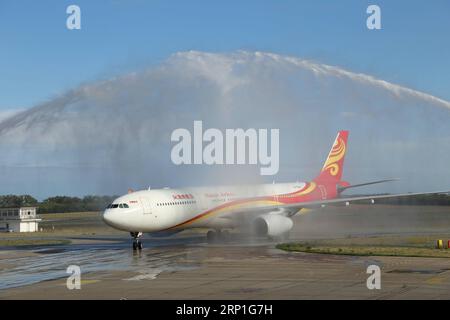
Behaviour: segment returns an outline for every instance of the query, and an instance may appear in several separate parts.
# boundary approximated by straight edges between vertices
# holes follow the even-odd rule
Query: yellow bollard
[[[443,240],[437,240],[437,249],[443,249]]]

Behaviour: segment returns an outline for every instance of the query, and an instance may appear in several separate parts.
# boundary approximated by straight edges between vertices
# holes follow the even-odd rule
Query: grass
[[[72,213],[61,213],[41,214],[40,217],[42,220],[39,224],[39,232],[26,233],[11,232],[13,233],[0,233],[0,247],[3,240],[24,240],[34,241],[35,239],[39,239],[47,241],[52,241],[56,238],[61,238],[73,236],[84,236],[100,234],[118,234],[122,233],[106,225],[102,220],[99,212],[74,212]]]
[[[1,239],[0,242],[0,247],[15,246],[33,246],[54,245],[66,245],[71,243],[71,241],[69,240],[55,239]]]
[[[40,217],[44,220],[42,221],[49,220],[63,220],[74,219],[91,218],[95,218],[100,217],[100,212],[72,212],[70,213],[53,213],[41,214]]]
[[[43,214],[39,216],[42,220],[39,225],[40,232],[27,232],[21,233],[17,232],[7,233],[0,233],[0,247],[13,247],[36,246],[45,246],[66,245],[71,243],[70,237],[89,236],[99,234],[105,235],[114,234],[119,234],[120,232],[113,229],[105,224],[102,220],[99,212],[75,212],[73,213],[59,213]]]
[[[343,255],[364,256],[388,256],[411,257],[420,257],[443,258],[450,258],[450,249],[436,249],[432,247],[395,246],[370,246],[366,245],[342,246],[333,246],[322,244],[296,243],[285,243],[277,245],[277,248],[288,251],[325,254]]]

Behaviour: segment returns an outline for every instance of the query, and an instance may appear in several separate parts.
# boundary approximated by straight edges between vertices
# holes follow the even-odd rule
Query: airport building
[[[19,208],[0,208],[0,231],[7,232],[34,232],[38,231],[38,223],[42,220],[37,217],[37,207],[21,207]]]

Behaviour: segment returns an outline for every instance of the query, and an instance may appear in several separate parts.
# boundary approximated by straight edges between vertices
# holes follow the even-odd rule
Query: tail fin
[[[327,158],[321,171],[318,177],[314,179],[317,182],[324,184],[332,183],[336,183],[340,182],[342,177],[343,171],[344,160],[347,149],[347,142],[349,131],[339,131],[337,136]]]

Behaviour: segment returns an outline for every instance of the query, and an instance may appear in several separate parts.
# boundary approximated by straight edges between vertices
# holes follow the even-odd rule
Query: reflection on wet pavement
[[[127,280],[133,280],[152,279],[162,272],[167,271],[169,272],[189,268],[195,268],[196,264],[191,262],[186,263],[190,250],[188,246],[166,247],[176,245],[180,240],[165,242],[158,239],[158,242],[152,243],[153,247],[146,248],[141,252],[134,252],[130,249],[128,240],[118,244],[101,245],[75,245],[33,250],[36,255],[11,259],[7,262],[11,265],[0,270],[0,289],[4,289],[23,286],[44,281],[68,277],[66,270],[69,265],[79,265],[83,275],[92,272],[115,271],[128,271],[140,274]],[[188,239],[185,243],[195,243],[192,239]]]

